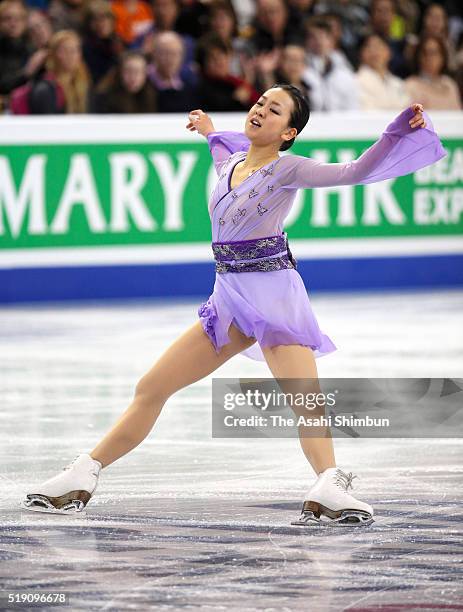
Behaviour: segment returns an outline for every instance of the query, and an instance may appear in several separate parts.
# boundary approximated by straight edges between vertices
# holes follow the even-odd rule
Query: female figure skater
[[[209,116],[199,109],[190,113],[187,129],[206,136],[219,179],[209,201],[216,275],[213,293],[198,309],[199,320],[175,341],[136,385],[133,401],[108,433],[90,453],[80,454],[56,476],[33,488],[21,503],[26,509],[55,512],[82,511],[95,492],[101,469],[109,465],[141,443],[151,430],[168,398],[176,392],[210,374],[238,352],[255,359],[265,359],[274,377],[278,379],[296,379],[297,391],[317,391],[317,369],[315,359],[336,350],[335,344],[319,328],[282,227],[298,189],[338,185],[364,184],[410,173],[443,157],[445,152],[420,104],[414,104],[402,112],[386,129],[381,138],[356,160],[346,163],[323,163],[303,156],[278,154],[290,147],[309,119],[309,106],[300,91],[291,85],[275,85],[263,94],[247,114],[244,133],[216,132]],[[319,437],[306,436],[302,425],[298,430],[302,449],[318,478],[306,494],[301,517],[295,524],[306,525],[323,522],[338,524],[370,524],[373,520],[373,508],[349,494],[354,476],[337,468],[329,428],[320,428]]]

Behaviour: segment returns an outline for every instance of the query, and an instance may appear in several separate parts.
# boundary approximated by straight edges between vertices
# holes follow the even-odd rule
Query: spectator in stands
[[[443,6],[437,3],[433,3],[428,6],[425,11],[423,17],[423,26],[421,30],[421,35],[424,36],[430,35],[434,36],[438,36],[444,39],[447,39],[449,35],[448,16]]]
[[[457,47],[456,60],[456,64],[457,66],[454,74],[460,93],[460,97],[463,101],[463,32],[462,34],[459,43]]]
[[[123,53],[120,58],[119,65],[111,70],[98,86],[93,108],[95,112],[104,113],[152,113],[157,111],[156,92],[147,77],[147,63],[145,57],[140,51],[130,50]]]
[[[461,100],[456,82],[448,75],[447,48],[444,42],[440,37],[432,36],[425,36],[420,41],[416,50],[415,61],[416,75],[409,77],[406,81],[406,87],[409,94],[414,100],[419,100],[427,109],[448,110],[454,110],[461,109]]]
[[[80,34],[82,33],[84,19],[86,8],[86,0],[51,0],[49,5],[48,12],[54,31],[66,29],[74,30]]]
[[[250,83],[243,79],[230,74],[231,46],[222,40],[218,35],[211,33],[199,40],[197,51],[197,59],[201,72],[201,79],[199,89],[199,104],[206,112],[215,111],[239,111],[248,110],[258,100],[259,95]]]
[[[241,63],[242,41],[238,37],[238,28],[237,17],[232,5],[226,0],[213,0],[209,6],[209,31],[214,32],[226,43],[230,45],[232,49],[232,53],[230,63],[230,73],[238,77],[243,76],[243,68]]]
[[[157,32],[176,30],[176,23],[178,19],[180,11],[180,7],[177,0],[153,0],[152,3],[155,22]]]
[[[47,15],[40,10],[30,10],[28,17],[28,37],[35,50],[41,50],[43,60],[41,64],[30,78],[27,83],[14,89],[11,93],[9,103],[10,112],[14,114],[51,114],[65,112],[64,92],[52,74],[48,73],[45,62],[49,54],[50,45],[53,34],[51,23]]]
[[[174,31],[169,32],[162,32],[155,36],[153,44],[153,62],[148,67],[149,78],[156,90],[158,103],[158,112],[186,112],[198,106],[197,92],[196,88],[185,82],[181,76],[181,68],[183,63],[184,47],[182,37]]]
[[[261,89],[265,91],[270,88],[273,84],[278,83],[290,84],[298,87],[310,100],[310,93],[308,84],[304,80],[304,74],[306,69],[305,60],[305,51],[304,47],[296,45],[287,45],[278,54],[273,56],[275,60],[275,64],[271,63],[267,57],[258,56],[258,65],[261,78]]]
[[[142,46],[147,35],[153,31],[154,19],[153,12],[150,5],[143,0],[113,0],[112,5],[112,10],[115,16],[115,30],[117,34],[127,47],[134,48],[138,48]]]
[[[25,83],[43,66],[47,53],[41,49],[34,52],[33,48],[27,37],[27,12],[23,4],[16,0],[4,0],[0,5],[0,95],[7,95],[14,89]]]
[[[407,37],[407,43],[406,54],[407,58],[412,63],[420,38],[430,35],[431,36],[440,37],[445,43],[447,47],[447,53],[449,68],[450,71],[454,71],[457,67],[457,57],[456,47],[453,40],[449,35],[449,26],[447,13],[442,5],[434,3],[428,6],[424,12],[423,17],[423,25],[418,35],[411,35]]]
[[[321,17],[310,19],[307,25],[307,36],[306,49],[308,53],[307,64],[303,79],[310,89],[311,109],[321,111],[350,110],[358,108],[358,98],[357,85],[354,74],[345,61],[341,62],[334,52],[334,38],[330,25]]]
[[[304,74],[306,69],[305,60],[305,50],[303,46],[297,45],[288,45],[283,48],[278,68],[276,73],[274,82],[292,84],[302,91],[307,98],[310,99],[310,87],[304,79]]]
[[[409,75],[409,68],[404,54],[405,44],[404,32],[394,35],[394,23],[396,20],[395,4],[394,0],[372,0],[369,27],[369,33],[373,33],[378,34],[388,41],[391,51],[391,60],[389,66],[390,71],[397,76],[403,78]]]
[[[361,46],[361,65],[357,74],[360,106],[362,110],[400,110],[409,105],[411,101],[403,80],[391,74],[388,67],[391,56],[390,48],[386,40],[376,34],[371,34],[365,38]]]
[[[302,23],[294,23],[289,20],[290,15],[284,0],[256,0],[257,13],[252,25],[254,31],[248,40],[248,44],[254,53],[269,51],[276,47],[280,48],[288,44],[303,44],[304,38],[304,32]]]
[[[392,23],[390,34],[393,39],[400,40],[405,39],[409,33],[416,31],[419,14],[419,9],[417,4],[417,0],[393,0],[394,8],[394,17]]]
[[[28,37],[35,50],[44,49],[48,50],[50,40],[53,34],[53,29],[49,18],[47,14],[38,10],[30,10],[28,17]]]
[[[294,33],[288,40],[288,44],[296,45],[303,45],[305,36],[304,31],[304,24],[308,19],[314,15],[314,9],[317,0],[285,0],[288,11],[288,29]]]
[[[313,16],[314,8],[317,0],[287,0],[287,4],[289,9],[291,21],[301,23],[309,17]]]
[[[84,58],[92,78],[93,84],[98,84],[101,79],[106,75],[111,68],[117,65],[119,56],[123,49],[123,44],[119,37],[115,34],[115,20],[110,3],[106,0],[95,0],[88,6],[85,19],[83,45],[83,52]]]
[[[70,113],[86,113],[88,109],[90,78],[82,57],[80,36],[73,30],[61,30],[52,36],[49,47],[49,56],[46,63],[46,72],[41,79],[35,82],[31,93],[30,104],[32,114],[52,114],[61,112]]]
[[[343,64],[348,70],[353,70],[353,67],[356,63],[357,55],[352,53],[351,49],[344,50],[342,46],[342,21],[338,14],[332,13],[323,14],[323,20],[330,26],[333,38],[333,47],[332,57],[335,62]]]
[[[392,28],[395,16],[395,4],[394,0],[372,0],[370,6],[370,20],[369,25],[373,32],[381,35],[388,40],[392,37]]]
[[[249,34],[248,29],[253,20],[255,16],[256,12],[255,0],[230,0],[230,4],[232,4],[237,18],[238,25],[240,36],[248,36]]]
[[[214,32],[222,38],[226,42],[232,42],[238,35],[238,24],[236,14],[232,4],[226,0],[213,0],[209,6],[208,21],[208,30]]]
[[[343,51],[348,59],[351,65],[354,66],[358,64],[358,44],[364,32],[370,17],[368,9],[369,1],[359,0],[317,0],[314,10],[316,15],[322,15],[329,20],[331,26],[335,25],[335,47]],[[339,23],[342,25],[341,34],[340,38],[336,33],[336,29],[339,29]],[[338,26],[332,22],[335,17],[338,21]]]
[[[151,56],[153,52],[153,43],[155,35],[162,32],[174,31],[178,31],[178,22],[180,11],[180,7],[177,0],[153,0],[153,8],[155,23],[153,33],[147,37],[143,50],[147,56]],[[194,38],[188,34],[181,34],[184,48],[183,57],[183,63],[181,73],[184,80],[189,83],[196,84],[197,77],[192,68],[192,63],[194,62],[196,42]]]
[[[186,35],[190,36],[196,40],[207,33],[208,21],[208,1],[200,0],[177,0],[180,11],[176,23],[175,30],[183,36]],[[238,0],[241,2],[244,0]]]

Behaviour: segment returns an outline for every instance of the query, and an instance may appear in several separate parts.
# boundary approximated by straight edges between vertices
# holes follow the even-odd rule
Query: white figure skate
[[[345,525],[353,526],[368,525],[373,522],[373,508],[368,504],[358,500],[348,493],[349,487],[353,489],[352,484],[353,476],[351,472],[347,474],[338,468],[329,468],[320,474],[314,485],[310,488],[303,504],[301,516],[298,520],[291,523],[293,525],[300,525],[307,526],[325,524],[329,524],[338,526]]]
[[[28,493],[20,503],[21,508],[34,511],[64,514],[71,514],[82,512],[90,499],[95,492],[102,464],[87,454],[79,454],[70,464],[63,468],[61,473],[32,488],[33,493]]]

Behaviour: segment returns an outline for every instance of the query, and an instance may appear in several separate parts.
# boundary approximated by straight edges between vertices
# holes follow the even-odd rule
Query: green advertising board
[[[0,302],[5,302],[208,294],[213,279],[210,223],[207,202],[217,178],[205,138],[185,130],[185,115],[141,116],[4,117],[0,152]],[[436,164],[407,176],[362,186],[347,186],[299,190],[284,224],[303,279],[309,289],[343,290],[414,286],[462,286],[463,243],[463,113],[432,113],[432,120],[448,154]],[[395,113],[315,114],[288,154],[299,154],[330,163],[352,161],[379,138]],[[242,131],[245,114],[218,114],[213,117],[216,130]]]
[[[67,247],[98,247],[124,245],[189,244],[210,241],[211,232],[206,200],[216,177],[207,144],[200,136],[188,137],[177,126],[175,135],[146,142],[123,136],[104,143],[105,136],[96,134],[91,125],[80,131],[77,142],[71,133],[67,139],[61,131],[59,141],[47,142],[51,134],[39,122],[34,127],[42,136],[42,141],[32,133],[31,142],[11,142],[0,146],[0,238],[2,250]],[[461,235],[463,203],[463,140],[458,133],[455,138],[444,134],[441,139],[449,155],[432,166],[410,175],[365,186],[348,186],[300,191],[284,226],[293,239],[318,239]],[[330,162],[347,161],[357,158],[376,139],[372,137],[347,138],[333,126],[329,135],[309,139],[310,129],[296,143],[290,152]],[[130,133],[130,124],[125,126],[124,133]],[[387,123],[375,120],[375,126]],[[242,123],[237,121],[236,129],[240,129]]]

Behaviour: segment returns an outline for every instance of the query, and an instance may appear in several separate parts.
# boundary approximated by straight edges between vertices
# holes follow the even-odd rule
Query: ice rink
[[[67,593],[70,610],[287,610],[336,611],[463,610],[463,476],[461,439],[334,439],[338,466],[357,475],[353,495],[374,505],[376,520],[370,527],[323,527],[301,528],[289,525],[299,515],[304,493],[315,477],[296,439],[211,439],[211,376],[177,393],[167,403],[151,434],[140,446],[104,470],[85,516],[72,517],[26,512],[17,505],[28,487],[53,475],[80,453],[91,450],[129,404],[136,382],[170,343],[187,327],[196,321],[200,299],[187,302],[73,306],[10,307],[0,309],[0,387],[2,403],[0,414],[1,497],[0,504],[0,609],[52,609],[50,605],[8,605],[7,594]],[[310,298],[321,329],[333,339],[339,350],[317,360],[319,377],[458,377],[462,375],[463,291],[315,295]],[[271,376],[266,364],[237,355],[212,375],[218,377]]]

